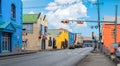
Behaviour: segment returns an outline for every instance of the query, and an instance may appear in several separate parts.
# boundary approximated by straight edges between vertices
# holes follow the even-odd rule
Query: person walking
[[[97,42],[96,38],[93,39],[94,43],[94,47],[93,51],[97,51]]]

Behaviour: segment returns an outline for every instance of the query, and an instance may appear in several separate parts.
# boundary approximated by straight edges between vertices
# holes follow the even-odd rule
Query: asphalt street
[[[75,49],[70,49],[72,50],[68,49],[55,51],[48,51],[40,52],[32,54],[22,55],[16,56],[12,56],[8,57],[0,58],[0,66],[76,66],[80,61],[81,60],[87,55],[88,55],[93,48],[89,48],[91,47],[87,48],[83,48]]]

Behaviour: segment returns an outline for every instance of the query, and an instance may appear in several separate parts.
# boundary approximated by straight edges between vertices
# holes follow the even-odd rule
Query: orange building
[[[114,48],[111,48],[111,44],[113,44],[114,43],[114,27],[115,25],[113,23],[103,23],[103,25],[102,25],[102,32],[104,33],[102,35],[104,36],[102,38],[103,40],[105,48],[107,48],[109,50],[110,53],[113,53],[114,52]],[[120,42],[120,24],[118,20],[118,24],[117,24],[117,37],[116,36],[117,43]],[[104,17],[104,21],[112,21],[115,20],[115,17],[108,16]],[[119,20],[119,19],[118,19]]]

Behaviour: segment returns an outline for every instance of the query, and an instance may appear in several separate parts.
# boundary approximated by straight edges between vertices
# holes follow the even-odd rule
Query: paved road
[[[87,55],[88,55],[93,48],[78,48],[80,49],[76,49],[68,50],[70,49],[55,51],[50,51],[40,52],[33,54],[25,55],[15,56],[3,58],[0,58],[0,66],[74,66],[82,59]]]

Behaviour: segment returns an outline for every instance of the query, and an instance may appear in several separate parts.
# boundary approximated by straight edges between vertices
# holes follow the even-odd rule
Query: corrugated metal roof
[[[38,14],[24,14],[23,17],[23,23],[33,23],[37,22],[38,16]]]
[[[90,37],[83,37],[83,40],[92,40],[92,38]]]
[[[58,36],[62,31],[63,30],[55,29],[48,29],[48,35],[50,35],[54,37]]]
[[[104,16],[103,22],[104,21],[115,21],[115,16]],[[120,16],[118,16],[117,20],[117,24],[120,24]],[[106,23],[109,24],[115,24],[113,23]]]

